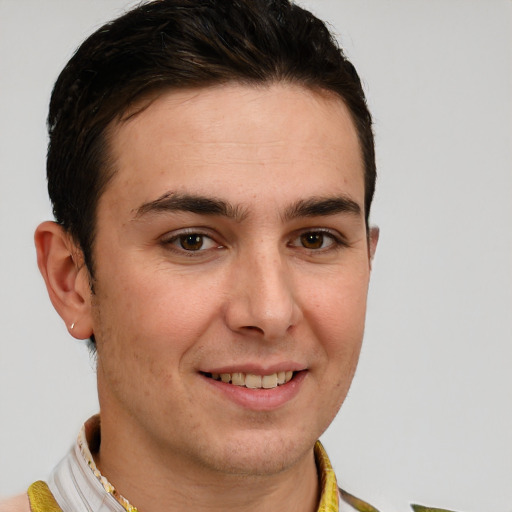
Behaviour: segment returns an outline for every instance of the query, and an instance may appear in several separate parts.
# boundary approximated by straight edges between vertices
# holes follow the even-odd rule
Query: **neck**
[[[162,451],[135,441],[135,437],[126,432],[120,435],[116,428],[112,433],[102,419],[102,442],[99,450],[94,456],[98,468],[122,496],[129,500],[132,505],[145,512],[161,512],[171,510],[175,512],[189,512],[193,503],[193,509],[208,512],[254,512],[264,510],[268,512],[313,512],[317,510],[320,491],[313,447],[290,467],[276,473],[267,475],[241,474],[232,474],[212,469],[196,463],[179,454]]]

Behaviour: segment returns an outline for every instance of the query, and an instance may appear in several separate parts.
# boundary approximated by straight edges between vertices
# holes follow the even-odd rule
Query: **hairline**
[[[342,102],[349,116],[356,137],[363,174],[363,208],[366,231],[369,236],[369,210],[366,204],[366,177],[368,170],[366,164],[362,141],[357,125],[357,121],[346,100],[340,93],[333,89],[305,80],[283,77],[270,77],[263,79],[255,79],[234,77],[227,80],[214,80],[201,84],[178,86],[164,83],[159,86],[149,86],[146,90],[142,90],[121,108],[105,126],[98,136],[96,143],[102,148],[102,163],[97,170],[101,184],[92,215],[92,230],[91,243],[89,248],[91,268],[87,265],[91,281],[91,289],[93,289],[95,260],[94,256],[94,249],[96,238],[98,206],[111,180],[115,177],[119,170],[116,166],[116,159],[113,154],[112,141],[116,134],[116,130],[142,113],[161,97],[174,92],[211,90],[227,85],[237,85],[259,89],[268,89],[277,84],[296,86],[330,100],[338,100]],[[83,251],[79,240],[75,240],[79,248]]]

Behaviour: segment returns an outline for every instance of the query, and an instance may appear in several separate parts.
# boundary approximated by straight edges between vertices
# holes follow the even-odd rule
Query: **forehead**
[[[166,92],[142,104],[111,129],[110,148],[116,173],[105,194],[115,198],[137,202],[149,201],[168,191],[209,193],[218,196],[244,190],[259,190],[262,186],[279,188],[284,202],[289,191],[299,195],[325,194],[326,189],[336,187],[342,192],[364,197],[363,165],[357,134],[349,112],[341,98],[331,93],[315,91],[296,85],[279,83],[265,86],[250,86],[231,84],[200,89]]]

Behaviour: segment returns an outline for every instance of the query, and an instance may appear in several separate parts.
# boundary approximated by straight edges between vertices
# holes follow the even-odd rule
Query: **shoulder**
[[[380,511],[368,503],[343,490],[344,489],[339,488],[340,504],[340,512],[378,512]],[[412,512],[455,512],[451,510],[424,506],[423,505],[411,504]]]
[[[21,494],[4,500],[0,500],[0,512],[31,512],[28,496],[27,494]]]
[[[351,511],[360,512],[379,512],[375,507],[364,501],[347,492],[340,488],[338,488],[340,500],[340,512],[353,512]]]

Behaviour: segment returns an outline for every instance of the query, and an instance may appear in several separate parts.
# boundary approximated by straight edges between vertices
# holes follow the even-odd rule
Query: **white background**
[[[381,226],[381,237],[371,286],[366,337],[360,364],[349,398],[324,439],[342,486],[386,512],[406,512],[411,501],[469,512],[512,511],[512,27],[512,1],[506,0],[312,0],[303,2],[330,23],[364,81],[375,122],[379,177],[372,222]],[[131,4],[122,0],[0,0],[0,368],[0,496],[22,491],[33,480],[45,477],[71,444],[83,420],[96,411],[94,367],[85,348],[70,337],[51,306],[36,267],[32,233],[38,222],[51,217],[45,188],[46,112],[52,83],[78,44],[93,30]]]

